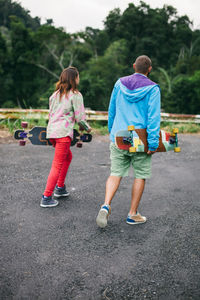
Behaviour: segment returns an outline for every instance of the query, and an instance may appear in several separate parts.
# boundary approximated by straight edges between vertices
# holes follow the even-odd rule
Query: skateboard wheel
[[[133,125],[129,125],[128,127],[128,131],[132,131],[135,130],[135,126]]]
[[[77,147],[80,148],[82,148],[82,143],[77,143]]]
[[[175,147],[174,150],[174,152],[179,153],[177,152],[181,152],[181,148],[179,147]]]
[[[22,129],[23,128],[27,128],[28,126],[28,122],[21,122]]]
[[[173,130],[173,134],[175,134],[179,132],[179,129],[178,128],[174,128]]]
[[[130,147],[129,150],[130,153],[135,153],[136,151],[136,147]]]
[[[21,146],[25,146],[26,142],[27,141],[21,140],[19,142],[20,147]]]

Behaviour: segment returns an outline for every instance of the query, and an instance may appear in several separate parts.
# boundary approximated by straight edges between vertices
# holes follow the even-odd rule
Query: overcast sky
[[[132,2],[136,5],[138,5],[140,1],[138,0],[130,1],[132,0],[18,0],[17,2],[21,3],[23,7],[29,10],[32,17],[36,17],[37,16],[41,18],[41,22],[44,23],[46,19],[53,19],[55,27],[59,27],[60,26],[65,28],[67,32],[72,33],[82,30],[84,30],[86,26],[102,29],[103,27],[103,22],[108,14],[110,10],[119,7],[122,12],[128,7],[128,3]],[[149,4],[151,8],[163,7],[164,4],[169,4],[176,8],[179,16],[185,15],[186,14],[194,24],[193,29],[200,29],[200,0],[144,0],[145,3]]]

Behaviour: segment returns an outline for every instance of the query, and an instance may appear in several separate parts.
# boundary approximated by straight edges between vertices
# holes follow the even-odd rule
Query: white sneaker
[[[97,217],[96,220],[97,225],[101,228],[105,228],[107,226],[108,218],[111,213],[111,209],[110,205],[102,205]]]

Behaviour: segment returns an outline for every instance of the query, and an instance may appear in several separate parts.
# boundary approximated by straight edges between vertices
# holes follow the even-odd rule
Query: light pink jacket
[[[49,120],[47,128],[47,138],[59,138],[68,136],[73,139],[73,130],[75,122],[84,124],[85,122],[87,128],[88,125],[86,121],[86,118],[82,94],[79,92],[74,92],[70,91],[66,97],[65,93],[60,100],[60,93],[56,90],[49,99]]]

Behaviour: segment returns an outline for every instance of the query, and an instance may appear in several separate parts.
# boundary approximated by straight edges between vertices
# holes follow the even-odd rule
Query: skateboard
[[[20,146],[24,146],[27,144],[26,143],[27,138],[33,145],[44,145],[42,146],[52,145],[50,141],[46,137],[46,127],[35,127],[30,130],[25,130],[28,126],[28,122],[22,122],[21,125],[23,129],[17,130],[16,130],[14,134],[14,139],[19,140],[19,144]],[[87,133],[79,133],[75,128],[73,131],[73,139],[71,142],[71,146],[77,145],[77,147],[81,148],[82,146],[82,142],[91,142],[92,140],[92,135]]]
[[[115,142],[116,146],[120,149],[129,151],[130,153],[139,152],[147,152],[148,150],[147,137],[147,133],[146,129],[136,129],[133,125],[129,125],[131,126],[128,126],[127,130],[118,131],[115,136]],[[166,132],[163,130],[160,131],[159,144],[158,148],[157,148],[156,152],[165,152],[167,151],[174,150],[174,152],[179,152],[182,150],[181,149],[178,145],[178,128],[174,128],[172,133]]]

